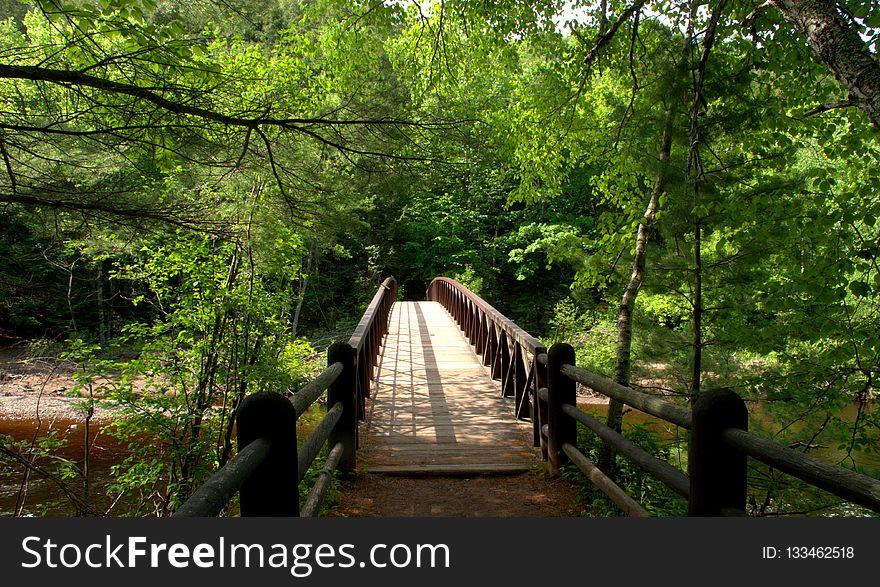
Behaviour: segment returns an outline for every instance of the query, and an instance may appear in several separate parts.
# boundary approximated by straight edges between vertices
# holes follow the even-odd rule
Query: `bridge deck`
[[[359,459],[363,469],[369,472],[405,474],[465,474],[510,473],[527,471],[534,462],[534,450],[531,445],[531,425],[513,418],[512,398],[501,398],[499,383],[492,380],[455,323],[440,304],[433,302],[397,302],[393,307],[390,324],[365,420],[361,427]]]

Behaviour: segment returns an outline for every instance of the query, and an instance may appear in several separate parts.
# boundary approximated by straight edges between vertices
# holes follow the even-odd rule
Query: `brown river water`
[[[33,471],[25,482],[24,466],[9,466],[9,459],[4,459],[0,468],[0,516],[8,516],[15,512],[20,496],[25,495],[22,515],[53,516],[69,516],[75,514],[75,509],[56,484]],[[129,452],[113,438],[100,432],[101,425],[93,422],[90,427],[89,493],[90,515],[114,515],[112,510],[107,514],[117,497],[108,493],[107,487],[113,481],[111,467],[121,462]],[[85,427],[82,419],[77,420],[56,418],[50,421],[41,422],[40,437],[54,430],[58,438],[66,442],[55,454],[74,462],[78,468],[83,469],[85,446]],[[0,420],[0,435],[7,435],[29,445],[37,432],[37,422],[33,420]],[[83,496],[85,489],[82,477],[65,480],[71,490]],[[41,457],[36,464],[48,468],[55,468],[49,457]]]
[[[51,516],[72,516],[75,511],[56,484],[35,473],[31,474],[25,484],[23,467],[9,466],[7,459],[0,468],[0,516],[12,516],[22,494],[25,498],[22,515]],[[107,490],[113,480],[111,467],[122,461],[128,454],[128,450],[112,437],[102,433],[100,424],[93,423],[89,433],[91,448],[89,493],[90,515],[124,515],[124,502],[116,502],[117,496]],[[41,423],[40,436],[52,430],[66,443],[56,454],[73,461],[82,468],[85,445],[85,430],[82,420],[55,419]],[[682,439],[683,431],[670,424],[632,409],[626,413],[625,422],[629,425],[649,425],[661,440]],[[28,443],[34,438],[37,424],[34,420],[0,420],[0,435],[7,435]],[[855,457],[860,466],[880,472],[880,453],[876,450],[858,452]],[[837,463],[844,459],[845,453],[835,447],[821,447],[810,454]],[[81,478],[66,480],[72,491],[83,494],[83,482]],[[605,405],[586,405],[581,408],[597,416],[604,415]],[[846,407],[842,416],[844,420],[855,418],[857,405]],[[762,425],[767,424],[765,417],[753,414]],[[51,467],[51,462],[43,457],[38,463]]]

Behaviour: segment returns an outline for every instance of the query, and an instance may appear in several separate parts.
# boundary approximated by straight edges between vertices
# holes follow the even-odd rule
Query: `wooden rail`
[[[537,398],[548,404],[547,413],[557,416],[548,423],[547,434],[551,452],[549,460],[556,467],[570,460],[588,476],[595,475],[592,464],[572,444],[575,423],[583,423],[635,464],[688,500],[690,516],[745,515],[747,484],[747,457],[753,458],[853,503],[880,513],[880,480],[841,467],[784,446],[770,439],[748,432],[748,414],[743,400],[730,389],[709,390],[700,395],[692,411],[667,401],[629,388],[575,366],[574,351],[569,344],[557,344],[538,360],[547,364],[549,388],[540,390]],[[614,431],[577,408],[572,385],[576,382],[690,431],[688,454],[688,476],[631,444]],[[629,500],[621,497],[617,485],[596,483],[624,512],[637,512]]]
[[[520,418],[532,417],[536,445],[541,445],[543,457],[554,472],[567,463],[573,463],[627,515],[644,516],[647,512],[589,460],[576,446],[576,425],[582,424],[637,466],[688,500],[690,516],[745,515],[747,484],[747,457],[753,458],[853,503],[880,512],[880,481],[789,448],[748,431],[748,412],[741,398],[729,389],[710,390],[701,394],[692,410],[669,401],[630,388],[576,366],[574,349],[568,344],[556,344],[549,350],[478,296],[456,281],[439,276],[428,287],[428,299],[439,301],[455,319],[494,378],[501,380],[502,394],[516,396],[516,415]],[[690,431],[687,473],[651,455],[577,407],[575,387],[577,383],[665,421]]]
[[[459,326],[489,371],[491,377],[501,381],[501,394],[506,397],[514,396],[515,416],[520,419],[530,419],[534,422],[533,430],[534,444],[543,448],[545,444],[541,438],[540,422],[545,419],[531,412],[533,406],[539,405],[534,400],[538,390],[546,384],[546,368],[536,360],[548,351],[544,345],[481,298],[455,280],[444,277],[436,277],[427,287],[427,298],[443,305]]]
[[[366,398],[370,396],[370,381],[377,363],[382,340],[388,330],[388,322],[392,307],[397,297],[397,281],[392,277],[388,277],[378,289],[349,340],[349,345],[355,350],[357,371],[356,378],[356,384],[358,403],[358,418],[363,419],[364,415]]]
[[[493,379],[501,380],[501,395],[514,397],[516,418],[533,420],[534,441],[553,472],[572,462],[629,516],[647,516],[647,511],[577,449],[577,425],[584,425],[626,458],[688,500],[690,516],[745,515],[747,485],[747,458],[751,457],[856,504],[880,512],[880,481],[794,450],[748,431],[748,414],[742,399],[729,389],[708,390],[699,396],[692,410],[657,397],[626,387],[576,366],[574,349],[568,344],[557,344],[548,349],[474,293],[452,279],[438,277],[431,282],[427,292],[429,300],[440,302],[454,318]],[[383,337],[387,334],[390,311],[396,297],[396,282],[391,277],[381,285],[348,343],[337,343],[328,350],[328,368],[290,399],[280,394],[253,394],[244,401],[236,419],[239,453],[182,505],[175,516],[213,516],[222,511],[237,490],[240,495],[241,515],[304,516],[316,514],[334,471],[353,471],[356,463],[357,423],[362,416]],[[690,431],[687,474],[651,455],[576,407],[576,383]],[[326,390],[328,394],[328,413],[300,449],[296,445],[296,420]],[[330,448],[325,464],[301,510],[298,486],[325,444]]]
[[[369,394],[370,380],[388,324],[388,315],[397,293],[396,280],[388,277],[379,288],[348,343],[335,343],[328,350],[328,367],[315,379],[290,398],[278,393],[259,393],[248,396],[241,404],[236,419],[238,454],[199,488],[175,513],[175,517],[209,517],[219,515],[237,491],[240,497],[240,515],[245,516],[314,516],[319,509],[335,471],[351,473],[356,467],[357,423],[364,413],[364,398]],[[309,437],[298,447],[296,429],[297,420],[326,390],[328,411]],[[331,447],[324,465],[302,507],[299,502],[299,486],[324,445]]]

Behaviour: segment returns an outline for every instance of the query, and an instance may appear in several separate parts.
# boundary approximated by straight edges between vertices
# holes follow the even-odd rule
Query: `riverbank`
[[[81,393],[74,394],[76,383],[74,376],[76,369],[75,365],[61,361],[56,356],[42,355],[25,343],[0,346],[0,420],[70,420],[83,419],[85,415],[85,400],[88,398]],[[100,420],[108,418],[110,414],[104,409],[96,408],[92,420]]]
[[[52,353],[42,353],[24,340],[0,345],[0,420],[72,420],[85,418],[84,403],[86,396],[81,393],[74,395],[76,366],[62,361]],[[578,405],[603,405],[608,403],[608,398],[578,385]],[[96,406],[93,421],[105,420],[113,414],[107,410]],[[98,388],[103,381],[97,379]]]

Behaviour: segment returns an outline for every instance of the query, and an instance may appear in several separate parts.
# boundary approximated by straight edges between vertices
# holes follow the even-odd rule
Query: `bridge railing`
[[[532,419],[535,445],[541,447],[542,456],[556,472],[567,463],[573,463],[625,513],[632,516],[647,516],[648,512],[584,455],[576,446],[577,424],[584,425],[620,454],[688,500],[690,516],[745,515],[747,492],[747,461],[750,457],[858,505],[880,512],[880,481],[800,452],[748,431],[748,413],[742,398],[726,389],[705,391],[692,409],[630,388],[576,366],[574,349],[568,344],[556,344],[548,351],[541,343],[459,282],[439,276],[428,286],[428,299],[440,302],[454,318],[493,377],[501,381],[502,395],[515,397],[516,417]],[[687,473],[653,456],[577,407],[575,387],[578,383],[636,409],[690,431]]]
[[[574,349],[568,344],[557,344],[545,355],[537,359],[548,367],[548,387],[538,391],[538,399],[547,403],[548,421],[541,425],[548,439],[548,460],[555,469],[568,462],[573,463],[629,516],[645,516],[647,512],[592,463],[576,446],[576,423],[583,424],[635,464],[688,500],[690,516],[745,515],[747,492],[747,458],[750,457],[853,503],[880,512],[880,480],[819,459],[748,431],[748,412],[742,399],[730,389],[709,390],[700,395],[692,410],[657,397],[634,390],[576,366]],[[650,455],[576,406],[576,382],[632,407],[690,431],[688,451],[688,474]]]
[[[546,385],[546,368],[536,360],[547,352],[546,346],[526,332],[484,300],[457,281],[444,277],[436,277],[427,287],[427,298],[443,305],[459,326],[489,371],[491,377],[501,381],[501,395],[514,398],[515,414],[518,419],[531,419],[534,423],[534,445],[544,447],[538,425],[543,419],[532,414],[532,406],[541,406],[534,401],[538,390]]]
[[[382,339],[387,332],[389,315],[397,293],[396,280],[389,278],[380,286],[349,341],[332,344],[328,351],[328,366],[321,374],[290,397],[277,393],[256,393],[245,398],[236,415],[237,454],[194,493],[175,513],[175,517],[209,517],[218,515],[238,491],[240,516],[314,516],[318,511],[335,472],[353,472],[356,466],[357,422],[363,415],[364,399],[369,393],[371,376],[379,354]],[[298,447],[296,425],[299,418],[327,391],[327,412],[308,438]],[[304,503],[300,509],[299,486],[325,444],[330,448],[325,463]]]
[[[349,345],[355,350],[357,371],[355,380],[357,389],[358,405],[358,418],[363,420],[366,400],[370,394],[370,381],[379,358],[381,343],[388,330],[391,309],[397,297],[397,281],[392,277],[388,277],[379,287],[349,340]]]

